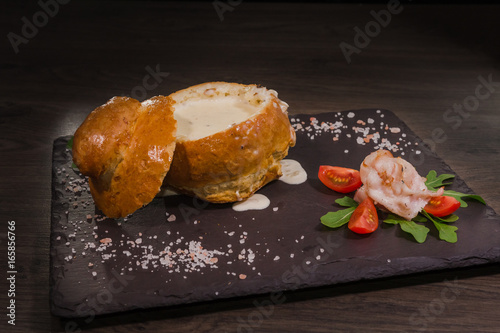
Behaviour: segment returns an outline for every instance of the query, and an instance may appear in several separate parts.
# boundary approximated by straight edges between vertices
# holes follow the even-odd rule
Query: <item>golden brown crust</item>
[[[90,113],[75,133],[73,145],[73,160],[83,174],[92,177],[100,177],[109,167],[109,165],[117,165],[120,161],[131,140],[135,123],[139,115],[138,111],[141,107],[141,103],[134,99],[126,97],[114,97],[105,104],[100,106]]]
[[[111,218],[124,217],[151,201],[158,192],[171,163],[175,146],[176,122],[173,116],[173,101],[168,97],[158,96],[141,103],[134,99],[125,97],[115,97],[92,112],[76,132],[74,137],[73,148],[73,160],[83,174],[89,176],[89,183],[92,195],[97,206],[107,216]]]
[[[247,120],[226,130],[198,140],[190,141],[178,141],[170,170],[165,179],[164,183],[183,193],[194,195],[211,202],[219,203],[239,201],[248,197],[267,183],[281,176],[281,167],[279,161],[287,155],[289,147],[295,145],[295,133],[290,125],[286,110],[287,105],[276,97],[275,92],[252,85],[247,85],[219,82],[200,84],[170,95],[177,103],[203,95],[208,91],[214,96],[224,94],[235,95],[240,94],[246,98],[253,98],[252,102],[259,104],[261,111]]]

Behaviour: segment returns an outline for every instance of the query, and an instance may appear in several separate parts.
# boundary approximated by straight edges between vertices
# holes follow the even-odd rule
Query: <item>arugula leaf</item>
[[[456,231],[458,228],[442,222],[440,221],[445,221],[445,220],[434,216],[424,211],[422,211],[422,215],[423,213],[428,219],[432,221],[437,230],[438,230],[440,239],[451,243],[456,243],[457,241],[457,236]]]
[[[442,174],[438,176],[437,177],[437,172],[434,170],[430,170],[426,177],[426,181],[425,184],[429,190],[434,191],[438,189],[443,186],[452,184],[450,183],[452,182],[444,182],[455,177],[453,174]]]
[[[356,207],[350,207],[345,209],[334,212],[329,212],[320,218],[322,224],[328,227],[333,228],[337,228],[347,223],[349,220]]]
[[[427,222],[428,220],[427,218],[421,215],[417,215],[416,217],[412,219],[412,221],[419,222],[424,223],[422,222]]]
[[[358,205],[358,204],[355,200],[350,197],[346,196],[345,196],[342,198],[336,199],[335,202],[341,206],[348,207],[357,207]]]
[[[422,225],[418,224],[413,221],[402,220],[399,224],[402,230],[413,235],[413,236],[418,243],[422,243],[425,242],[427,235],[430,230],[426,227]]]
[[[391,224],[399,224],[401,229],[405,232],[410,233],[415,239],[419,243],[425,242],[427,235],[430,230],[426,227],[422,225],[415,223],[415,221],[422,222],[427,221],[427,218],[417,217],[411,221],[409,221],[397,215],[389,214],[387,218],[383,222]]]
[[[460,218],[456,215],[452,214],[449,215],[444,217],[439,217],[433,216],[433,218],[439,222],[450,223],[455,222]]]
[[[74,137],[72,136],[67,143],[66,147],[69,149],[72,149],[73,143],[73,141]]]
[[[483,204],[487,204],[486,203],[482,197],[478,195],[465,194],[463,193],[451,190],[445,190],[443,194],[443,195],[453,197],[461,203],[461,207],[466,207],[469,205],[462,199],[471,199],[476,200]]]
[[[456,230],[459,229],[455,226],[447,225],[449,224],[439,222],[432,220],[432,221],[439,232],[439,237],[440,239],[450,243],[456,243],[457,241],[457,237]]]
[[[74,136],[71,136],[71,137],[68,141],[66,145],[66,148],[72,150],[74,138]],[[71,168],[77,171],[78,169],[78,168],[74,162],[73,162],[71,166]]]
[[[389,214],[388,218],[384,219],[383,221],[384,223],[396,225],[399,224],[401,218],[400,217],[395,215]]]

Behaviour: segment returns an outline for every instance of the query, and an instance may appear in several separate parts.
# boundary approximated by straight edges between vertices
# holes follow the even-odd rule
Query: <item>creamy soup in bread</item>
[[[174,117],[177,121],[177,139],[189,141],[200,139],[224,130],[236,124],[243,122],[258,112],[258,108],[252,105],[247,101],[235,96],[229,96],[225,97],[205,99],[191,100],[181,103],[176,103],[175,108]]]

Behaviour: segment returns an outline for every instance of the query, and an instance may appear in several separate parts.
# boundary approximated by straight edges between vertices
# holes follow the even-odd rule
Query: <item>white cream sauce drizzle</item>
[[[282,167],[282,171],[283,175],[279,179],[287,184],[296,185],[303,183],[307,180],[307,174],[298,161],[291,159],[285,159],[280,162]],[[270,200],[265,195],[256,193],[244,201],[234,203],[232,207],[234,211],[261,210],[266,209],[270,204]]]
[[[278,179],[288,184],[297,185],[303,183],[307,180],[307,174],[306,172],[298,161],[291,159],[284,159],[280,161],[283,175]]]
[[[221,131],[225,130],[235,124],[239,124],[258,112],[258,107],[254,106],[244,99],[234,96],[227,96],[227,97],[193,100],[176,104],[175,107],[174,117],[177,121],[177,137],[188,141],[201,139]]]
[[[246,200],[234,203],[232,207],[234,211],[260,210],[262,210],[266,208],[270,205],[270,200],[265,195],[256,193],[251,196],[247,199]]]

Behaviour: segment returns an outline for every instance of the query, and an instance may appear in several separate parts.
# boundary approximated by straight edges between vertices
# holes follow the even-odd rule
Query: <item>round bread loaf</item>
[[[176,122],[173,116],[173,102],[169,97],[157,96],[141,103],[133,98],[123,97],[114,97],[105,104],[92,111],[75,133],[73,143],[73,160],[81,172],[89,177],[89,182],[91,193],[98,208],[107,216],[111,218],[124,217],[151,201],[159,191],[163,180],[170,167],[176,142]]]
[[[171,167],[163,183],[179,192],[195,196],[210,202],[219,203],[239,201],[247,198],[267,183],[281,176],[280,160],[286,156],[289,148],[295,145],[295,133],[290,124],[287,113],[288,104],[278,99],[276,92],[256,85],[249,85],[221,82],[209,82],[184,89],[169,95],[175,102],[174,116],[178,123],[177,142]]]

